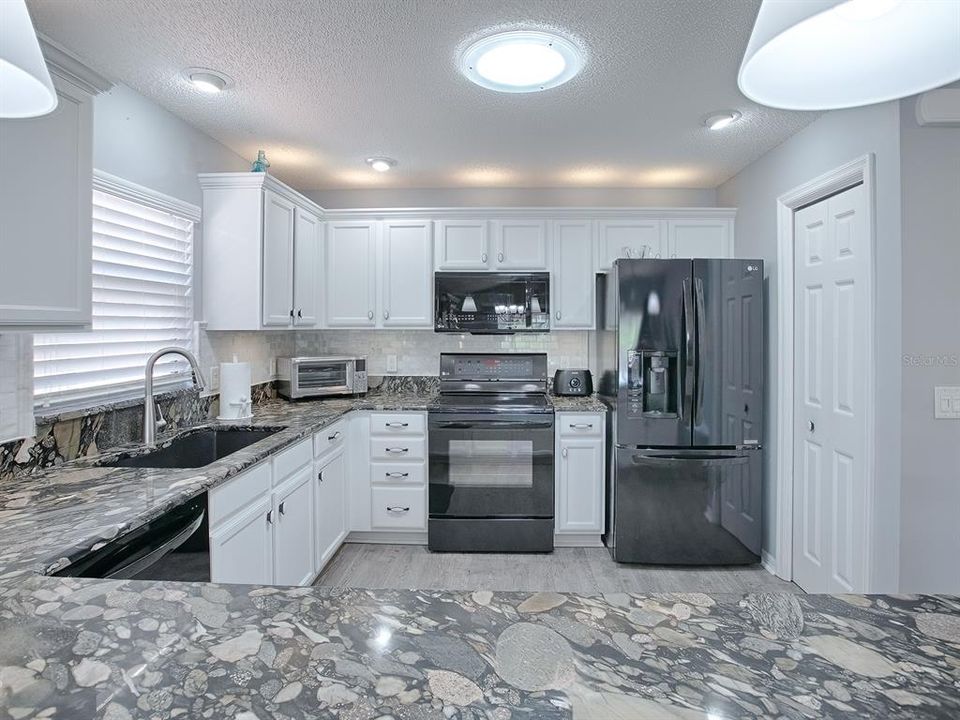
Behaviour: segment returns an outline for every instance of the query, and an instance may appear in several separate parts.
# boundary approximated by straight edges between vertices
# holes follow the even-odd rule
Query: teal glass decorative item
[[[265,151],[261,149],[258,152],[257,160],[253,162],[251,169],[252,172],[261,172],[265,173],[270,166],[270,163],[266,160]]]

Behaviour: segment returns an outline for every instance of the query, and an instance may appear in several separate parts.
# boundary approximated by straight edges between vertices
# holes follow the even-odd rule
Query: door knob
[[[810,432],[814,432],[815,430],[815,424],[811,419],[808,426]]]

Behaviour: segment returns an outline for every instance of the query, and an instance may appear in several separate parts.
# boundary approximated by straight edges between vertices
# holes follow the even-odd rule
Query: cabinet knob
[[[290,317],[293,318],[294,316],[294,310],[292,307],[289,312]]]
[[[390,314],[389,310],[384,310],[384,311],[383,315],[384,319],[389,319],[390,315]]]
[[[281,502],[279,505],[279,513],[281,516],[285,514],[285,502]]]
[[[323,472],[321,471],[319,472],[318,473],[318,480],[321,482],[323,482]]]
[[[556,319],[559,320],[561,319],[561,311],[558,310],[556,313]]]
[[[393,506],[387,506],[387,512],[401,512],[405,513],[410,511],[410,507]]]
[[[268,511],[266,515],[266,522],[268,525],[272,524],[272,510],[268,510]]]
[[[568,454],[568,452],[567,448],[563,448],[561,452],[562,457],[566,458]]]
[[[498,260],[499,262],[503,262],[504,260],[504,254],[505,253],[502,252],[498,253]]]
[[[369,312],[368,310],[368,319],[372,320],[374,317],[374,313],[371,309]]]
[[[335,441],[339,439],[341,435],[341,431],[337,431],[332,434],[333,435],[328,436],[328,441]]]
[[[481,256],[481,262],[486,263],[487,261],[487,253],[482,253]]]
[[[814,421],[810,420],[809,423],[808,427],[810,432],[814,432],[815,430],[815,425]]]
[[[298,309],[297,312],[297,317],[301,319],[302,319],[303,315],[302,314],[302,309]]]

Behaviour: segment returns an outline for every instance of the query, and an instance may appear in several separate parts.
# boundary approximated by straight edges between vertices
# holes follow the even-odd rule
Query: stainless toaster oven
[[[278,394],[285,399],[297,399],[330,396],[360,394],[368,392],[366,361],[365,357],[298,357],[296,358],[278,358],[277,364],[278,378]]]

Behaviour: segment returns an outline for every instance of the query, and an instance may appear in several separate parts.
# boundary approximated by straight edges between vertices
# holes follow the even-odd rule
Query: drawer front
[[[370,442],[371,460],[386,460],[390,461],[405,460],[423,460],[425,456],[425,439],[421,438],[408,437],[386,438],[379,438],[373,437]]]
[[[378,485],[389,485],[387,486],[416,484],[422,486],[425,482],[425,467],[423,463],[401,463],[373,462],[371,466],[371,483]]]
[[[603,432],[603,416],[598,414],[590,413],[561,413],[558,423],[559,433],[563,436],[600,436]]]
[[[347,437],[347,421],[341,420],[317,432],[314,436],[313,445],[314,456],[319,457],[332,448],[341,446],[345,444]]]
[[[374,487],[371,491],[371,525],[372,529],[417,530],[423,530],[426,526],[426,490],[421,487]]]
[[[274,479],[274,485],[281,483],[299,469],[308,463],[312,462],[313,457],[311,440],[305,439],[277,454],[273,457]]]
[[[415,413],[408,414],[402,413],[372,413],[371,418],[371,435],[423,435],[425,431],[425,419],[423,414]]]
[[[269,496],[272,476],[271,463],[267,461],[248,469],[211,490],[208,494],[210,526],[215,527],[238,511],[256,501]]]

